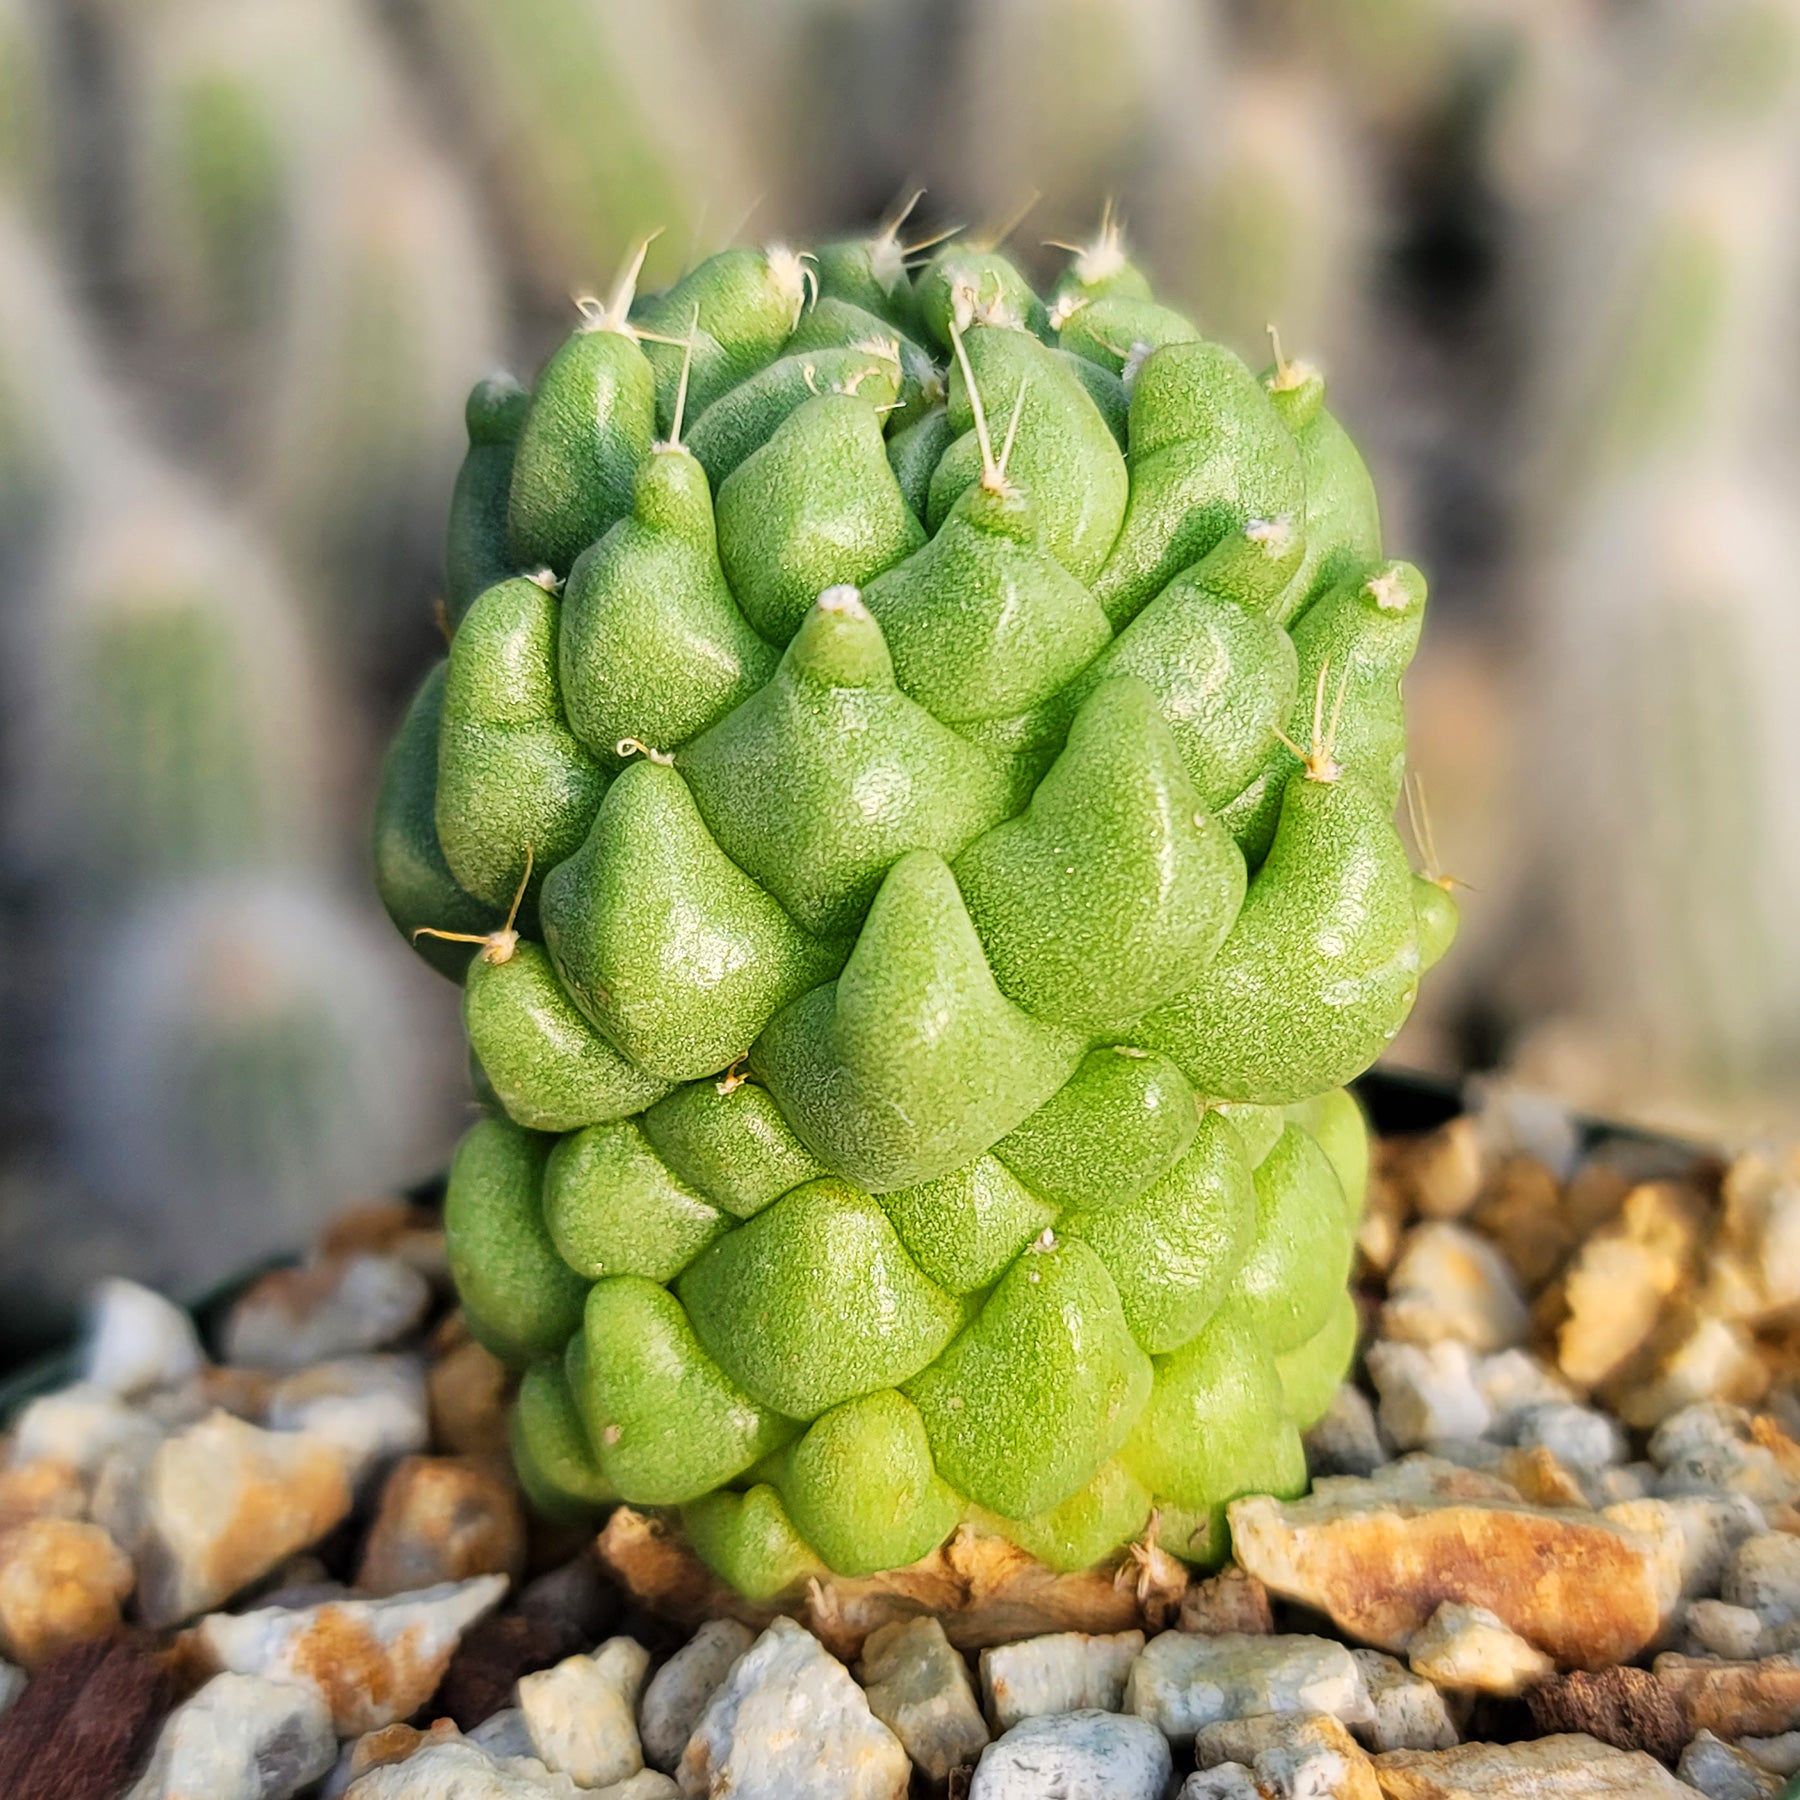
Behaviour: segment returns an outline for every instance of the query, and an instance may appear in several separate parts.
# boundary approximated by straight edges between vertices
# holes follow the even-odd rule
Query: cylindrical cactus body
[[[1144,1534],[1201,1563],[1224,1554],[1226,1501],[1304,1483],[1299,1432],[1324,1406],[1354,1347],[1345,1289],[1366,1167],[1360,1113],[1343,1089],[1395,1033],[1455,920],[1444,891],[1414,876],[1391,819],[1404,753],[1398,682],[1417,640],[1425,588],[1409,565],[1383,562],[1367,475],[1302,365],[1253,370],[1163,307],[1110,234],[1044,304],[998,251],[947,246],[912,286],[877,281],[881,247],[829,246],[818,300],[790,250],[725,252],[635,316],[621,295],[552,359],[522,424],[509,497],[515,565],[462,615],[443,684],[435,770],[425,755],[434,685],[409,713],[382,810],[389,911],[465,965],[465,1021],[490,1110],[458,1150],[447,1198],[451,1259],[471,1329],[528,1376],[515,1438],[533,1495],[577,1512],[613,1500],[677,1509],[697,1551],[747,1595],[774,1596],[825,1570],[856,1576],[916,1561],[966,1520],[1063,1569],[1092,1563]],[[905,335],[946,399],[906,417],[898,337]],[[857,365],[831,360],[848,305],[875,322]],[[688,343],[639,345],[633,316]],[[813,377],[793,392],[781,359],[798,354]],[[637,427],[653,387],[656,440]]]

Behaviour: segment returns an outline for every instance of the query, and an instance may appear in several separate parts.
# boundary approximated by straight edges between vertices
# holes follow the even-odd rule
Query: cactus
[[[264,554],[170,472],[126,448],[85,470],[86,491],[39,587],[47,602],[31,643],[28,803],[46,867],[79,877],[88,900],[112,902],[148,885],[252,866],[302,866],[320,853],[328,732],[323,699],[292,596]]]
[[[416,1019],[377,932],[358,907],[311,879],[231,875],[154,889],[108,918],[106,932],[81,946],[82,981],[64,1026],[57,1088],[74,1168],[89,1190],[153,1241],[145,1276],[189,1283],[211,1282],[308,1238],[344,1196],[414,1176],[430,1155],[429,1046],[417,1042]]]
[[[1800,962],[1782,898],[1795,889],[1797,821],[1782,758],[1797,698],[1794,604],[1780,548],[1796,446],[1784,411],[1796,377],[1792,337],[1800,8],[1741,0],[1725,7],[1675,3],[1657,10],[1617,109],[1597,126],[1610,148],[1559,220],[1543,270],[1557,306],[1547,306],[1534,550],[1526,565],[1533,677],[1545,704],[1536,766],[1541,878],[1560,928],[1559,1024],[1589,1051],[1590,1101],[1687,1120],[1767,1121],[1789,1104],[1800,1065]]]
[[[816,277],[786,247],[723,252],[644,307],[620,290],[551,357],[524,413],[507,504],[513,547],[552,566],[490,585],[454,633],[433,771],[425,754],[430,688],[409,715],[382,809],[412,823],[382,873],[392,914],[465,968],[464,1022],[489,1109],[457,1151],[446,1205],[451,1261],[471,1330],[528,1375],[514,1438],[532,1493],[565,1511],[621,1500],[679,1510],[690,1542],[741,1591],[766,1599],[824,1569],[855,1576],[913,1562],[965,1520],[1069,1569],[1146,1534],[1195,1562],[1223,1556],[1227,1500],[1304,1483],[1299,1432],[1328,1398],[1351,1353],[1344,1292],[1367,1154],[1348,1083],[1398,1028],[1454,924],[1447,893],[1413,875],[1391,817],[1405,754],[1398,692],[1425,600],[1416,570],[1383,560],[1367,477],[1309,368],[1281,360],[1261,374],[1160,306],[1111,232],[1060,284],[1054,316],[1000,251],[945,245],[910,288],[868,284],[880,252],[828,246]],[[896,326],[833,362],[847,306],[907,319],[947,392],[939,410],[906,420]],[[1123,449],[1097,399],[1109,383],[1129,396]]]
[[[748,128],[744,104],[718,71],[738,66],[720,52],[718,22],[703,17],[696,0],[674,0],[652,7],[624,7],[607,0],[521,0],[501,13],[477,0],[446,0],[420,12],[429,51],[484,162],[493,166],[502,189],[508,232],[527,269],[545,294],[560,296],[598,281],[618,241],[659,224],[669,229],[652,253],[652,269],[663,279],[677,271],[690,239],[706,228],[727,231],[758,194],[763,139]]]

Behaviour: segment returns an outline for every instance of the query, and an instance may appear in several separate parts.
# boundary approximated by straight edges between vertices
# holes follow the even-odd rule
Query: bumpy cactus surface
[[[487,1113],[457,1150],[447,1204],[453,1268],[471,1329],[524,1375],[514,1437],[525,1481],[549,1507],[675,1507],[698,1552],[749,1596],[914,1562],[964,1522],[1009,1537],[1057,1569],[1088,1565],[1145,1533],[1197,1562],[1223,1554],[1226,1500],[1304,1483],[1299,1429],[1319,1413],[1350,1356],[1356,1324],[1346,1285],[1367,1157],[1360,1113],[1344,1089],[1394,1034],[1455,921],[1444,891],[1414,874],[1391,821],[1405,757],[1398,681],[1415,648],[1426,594],[1416,570],[1383,560],[1371,481],[1309,368],[1280,359],[1260,376],[1152,294],[1110,229],[1040,298],[1001,253],[950,242],[913,278],[892,231],[816,251],[728,250],[654,297],[593,302],[525,400],[489,385],[471,403],[471,469],[457,491],[449,591],[470,601],[391,753],[376,842],[387,907],[423,950],[465,959],[465,1022]]]

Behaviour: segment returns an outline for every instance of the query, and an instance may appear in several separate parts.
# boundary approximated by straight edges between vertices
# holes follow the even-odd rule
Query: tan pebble
[[[525,1560],[525,1523],[517,1488],[506,1467],[496,1459],[411,1456],[400,1461],[384,1484],[377,1514],[367,1539],[355,1585],[366,1594],[388,1595],[498,1572],[517,1579]]]
[[[1693,1800],[1693,1791],[1646,1753],[1623,1751],[1578,1733],[1513,1744],[1471,1743],[1440,1751],[1399,1750],[1376,1756],[1374,1763],[1384,1800],[1615,1800]]]
[[[42,1458],[14,1467],[0,1467],[0,1532],[37,1518],[80,1519],[87,1514],[89,1502],[88,1486],[76,1465],[57,1458]]]
[[[58,1518],[40,1518],[0,1533],[0,1654],[31,1669],[75,1645],[111,1635],[120,1626],[121,1606],[133,1587],[132,1564],[105,1531],[94,1524]]]
[[[1555,1672],[1553,1661],[1484,1608],[1448,1602],[1440,1607],[1408,1646],[1409,1665],[1415,1673],[1444,1689],[1515,1696]]]
[[[142,1500],[143,1545],[140,1551],[141,1609],[147,1624],[170,1625],[213,1607],[316,1540],[348,1513],[352,1500],[343,1450],[310,1434],[266,1432],[223,1412],[217,1412],[159,1445],[150,1462]]]
[[[1195,1735],[1195,1766],[1202,1770],[1233,1763],[1252,1769],[1258,1793],[1281,1795],[1331,1795],[1333,1800],[1382,1800],[1372,1761],[1337,1718],[1327,1712],[1292,1712],[1221,1721],[1204,1727]]]
[[[1588,1511],[1535,1507],[1516,1499],[1440,1500],[1346,1479],[1332,1481],[1305,1499],[1285,1504],[1263,1495],[1235,1501],[1228,1510],[1238,1560],[1272,1590],[1325,1612],[1351,1637],[1401,1652],[1446,1599],[1485,1608],[1560,1664],[1591,1669],[1629,1660],[1660,1636],[1679,1596],[1680,1562],[1665,1543]]]
[[[433,1445],[456,1454],[504,1453],[510,1441],[508,1412],[514,1380],[505,1367],[482,1345],[469,1338],[432,1365],[427,1378]]]
[[[1575,1256],[1563,1281],[1563,1301],[1568,1313],[1557,1334],[1557,1361],[1562,1373],[1580,1386],[1595,1386],[1617,1373],[1652,1336],[1665,1304],[1690,1277],[1705,1223],[1702,1205],[1685,1184],[1664,1181],[1641,1184],[1627,1194],[1618,1219],[1591,1238]]]
[[[1562,1189],[1551,1169],[1534,1157],[1516,1153],[1501,1163],[1469,1217],[1469,1222],[1497,1246],[1528,1293],[1536,1294],[1551,1277],[1580,1240],[1563,1205]]]

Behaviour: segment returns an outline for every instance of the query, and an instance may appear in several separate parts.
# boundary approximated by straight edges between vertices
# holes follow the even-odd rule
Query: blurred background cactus
[[[378,932],[366,851],[378,755],[436,638],[446,500],[464,450],[463,396],[496,368],[529,375],[567,331],[572,296],[605,292],[634,238],[653,229],[645,291],[739,234],[827,239],[927,189],[901,240],[1001,232],[1037,276],[1061,265],[1041,239],[1090,240],[1109,203],[1162,290],[1252,357],[1268,324],[1331,376],[1334,407],[1371,455],[1392,536],[1431,571],[1439,622],[1407,681],[1414,747],[1447,870],[1472,884],[1462,941],[1393,1053],[1416,1067],[1513,1067],[1591,1105],[1749,1132],[1800,1113],[1800,808],[1788,775],[1800,666],[1791,519],[1800,189],[1800,0],[926,0],[668,0],[517,0],[0,0],[0,632],[5,798],[0,894],[18,953],[0,971],[0,1331],[39,1332],[95,1266],[186,1284],[282,1242],[347,1193],[439,1167],[467,1104],[463,1073],[436,1063],[455,993]]]

